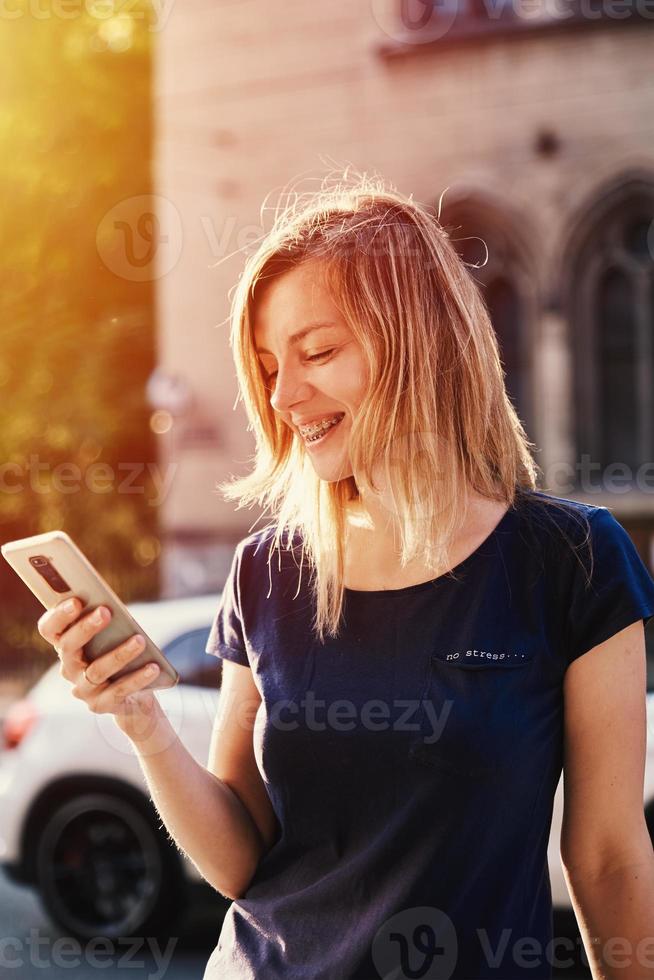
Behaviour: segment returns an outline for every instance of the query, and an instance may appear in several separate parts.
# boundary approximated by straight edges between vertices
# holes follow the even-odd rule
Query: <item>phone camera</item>
[[[30,562],[53,590],[58,593],[63,593],[71,591],[70,587],[54,567],[46,556],[39,555],[28,558]]]

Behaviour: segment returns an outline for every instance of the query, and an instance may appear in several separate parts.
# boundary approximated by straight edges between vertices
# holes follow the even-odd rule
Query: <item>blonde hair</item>
[[[448,567],[448,543],[465,516],[464,488],[512,506],[519,492],[536,488],[537,470],[523,426],[507,394],[495,331],[479,289],[432,209],[403,195],[379,177],[358,176],[303,194],[277,212],[273,227],[246,262],[232,299],[230,341],[242,400],[256,441],[253,472],[217,486],[224,498],[238,501],[237,509],[255,503],[271,512],[273,535],[268,558],[287,533],[286,549],[291,549],[297,532],[310,564],[315,608],[313,626],[319,638],[338,636],[344,596],[344,544],[347,504],[360,493],[353,475],[330,483],[317,477],[302,441],[271,407],[266,377],[254,347],[255,286],[311,260],[321,260],[330,293],[362,350],[368,370],[368,386],[349,434],[349,458],[360,482],[375,491],[372,469],[380,463],[399,523],[402,567],[413,558],[433,566]]]

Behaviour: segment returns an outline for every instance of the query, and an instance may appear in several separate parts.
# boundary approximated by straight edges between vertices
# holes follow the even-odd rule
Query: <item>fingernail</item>
[[[146,668],[146,672],[148,675],[152,675],[158,672],[158,666],[155,664],[149,664]]]
[[[75,599],[71,598],[64,602],[63,607],[64,611],[68,613],[73,612],[76,607],[76,603]]]

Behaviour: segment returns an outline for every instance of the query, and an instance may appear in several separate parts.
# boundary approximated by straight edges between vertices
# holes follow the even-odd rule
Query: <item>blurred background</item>
[[[2,274],[0,301],[0,541],[63,527],[125,600],[172,602],[219,594],[238,542],[258,515],[237,512],[216,493],[216,482],[247,471],[254,446],[238,394],[228,340],[229,299],[246,257],[269,227],[280,192],[316,189],[326,173],[351,167],[386,177],[401,191],[434,206],[483,289],[500,342],[509,393],[528,432],[549,493],[608,507],[627,529],[650,572],[654,572],[654,83],[651,72],[654,10],[647,0],[336,0],[326,5],[289,0],[159,0],[4,0],[0,10],[0,138]],[[54,655],[34,627],[42,609],[4,561],[0,565],[0,717],[52,666]],[[648,688],[654,688],[653,624],[648,629]],[[187,626],[202,631],[208,611]]]

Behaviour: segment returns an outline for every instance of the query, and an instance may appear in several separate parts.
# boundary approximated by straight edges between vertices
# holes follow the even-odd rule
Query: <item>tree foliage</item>
[[[4,5],[0,18],[3,58],[0,62],[0,154],[2,285],[0,308],[0,540],[5,541],[57,528],[66,529],[126,600],[154,596],[158,587],[156,492],[149,476],[157,458],[144,389],[155,358],[153,280],[135,281],[108,267],[98,247],[98,231],[105,215],[121,201],[151,193],[151,13],[148,5],[129,4],[130,12],[111,13],[110,5],[26,3]],[[3,560],[0,564],[2,607],[0,665],[47,652],[35,629],[42,608]]]

